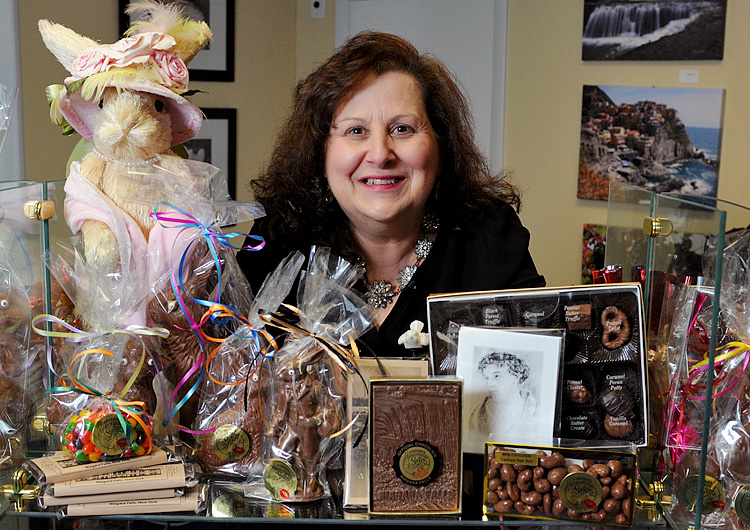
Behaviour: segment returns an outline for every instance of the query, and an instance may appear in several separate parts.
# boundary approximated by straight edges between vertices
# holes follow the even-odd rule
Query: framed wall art
[[[205,117],[199,133],[193,138],[183,144],[188,153],[189,159],[209,163],[221,169],[227,177],[228,191],[232,198],[236,200],[236,159],[237,155],[236,124],[236,108],[202,108]]]
[[[212,31],[213,37],[209,44],[197,54],[188,66],[190,80],[233,82],[235,66],[235,0],[160,0],[165,3],[172,3],[180,6],[188,17],[206,22]],[[119,0],[119,26],[120,34],[124,33],[132,21],[131,17],[124,13],[131,0]]]
[[[582,46],[582,59],[590,61],[611,60],[683,60],[721,60],[723,56],[727,0],[653,0],[642,2],[635,2],[631,0],[586,0],[584,4],[584,16]]]
[[[583,90],[579,152],[578,199],[608,200],[610,181],[624,182],[657,193],[669,192],[704,197],[717,197],[718,175],[720,164],[721,130],[725,90],[716,89],[584,85]]]

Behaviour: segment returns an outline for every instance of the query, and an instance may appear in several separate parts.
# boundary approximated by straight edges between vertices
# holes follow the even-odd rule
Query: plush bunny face
[[[101,110],[95,118],[93,132],[93,143],[102,154],[110,159],[125,162],[143,161],[167,152],[171,146],[172,132],[170,115],[167,111],[167,106],[162,97],[142,92],[118,91],[113,88],[107,88],[100,103]]]

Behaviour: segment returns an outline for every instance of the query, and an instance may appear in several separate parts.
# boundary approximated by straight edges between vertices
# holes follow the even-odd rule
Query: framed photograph
[[[724,89],[716,89],[617,86],[583,85],[579,157],[578,188],[577,198],[607,201],[610,181],[622,182],[657,193],[669,192],[710,198],[717,196],[718,174],[720,163],[721,129],[724,101]]]
[[[209,44],[195,56],[188,66],[190,80],[233,82],[235,66],[235,0],[161,0],[162,2],[176,4],[183,8],[185,14],[192,19],[206,22],[212,31],[213,37]],[[120,16],[119,23],[120,35],[124,34],[131,22],[131,17],[125,14],[125,9],[131,0],[119,0],[119,8]]]
[[[592,271],[603,269],[605,265],[606,239],[606,234],[607,226],[596,224],[583,224],[582,252],[582,272],[581,285],[594,284]]]
[[[595,61],[608,60],[721,60],[723,56],[727,0],[653,0],[645,2],[636,2],[629,0],[585,0],[584,5],[584,15],[582,47],[582,59]]]
[[[456,374],[464,379],[463,440],[464,452],[483,454],[485,442],[551,444],[554,436],[559,390],[560,367],[562,363],[563,336],[512,331],[500,329],[465,326],[459,331],[457,369]]]
[[[205,117],[199,133],[193,138],[183,144],[189,155],[189,159],[209,163],[221,169],[226,174],[229,195],[236,200],[236,152],[237,148],[236,131],[236,109],[230,108],[202,108]]]

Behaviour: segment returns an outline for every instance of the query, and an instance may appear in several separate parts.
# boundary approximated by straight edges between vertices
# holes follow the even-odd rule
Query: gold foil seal
[[[734,502],[734,509],[739,519],[745,524],[750,526],[750,485],[745,485],[740,488],[735,497]]]
[[[213,500],[211,507],[211,516],[219,518],[225,518],[248,517],[253,516],[247,501],[241,492],[233,491],[224,491]]]
[[[291,508],[282,504],[281,504],[272,503],[265,506],[264,511],[264,516],[268,518],[279,518],[288,519],[296,517]]]
[[[267,489],[275,500],[287,500],[294,497],[297,487],[298,480],[295,472],[291,465],[286,461],[282,459],[274,458],[269,461],[263,473],[263,480]]]
[[[724,491],[720,482],[709,476],[705,476],[704,482],[702,514],[710,514],[724,507],[725,502],[724,497]],[[682,480],[678,487],[677,494],[679,502],[685,506],[690,512],[695,512],[698,498],[698,488],[700,481],[700,475],[689,475]]]
[[[438,475],[441,469],[442,460],[441,455],[436,447],[424,441],[414,440],[406,443],[399,447],[393,457],[393,468],[398,478],[406,484],[413,486],[423,486],[433,482]]]
[[[212,434],[211,439],[212,448],[215,454],[225,461],[230,462],[235,462],[246,456],[250,448],[250,439],[247,433],[239,427],[230,424],[226,424],[218,427]]]
[[[104,453],[111,456],[116,456],[122,454],[127,448],[126,437],[125,432],[116,414],[109,414],[100,418],[94,425],[92,439],[95,445]]]
[[[559,486],[560,498],[567,509],[580,513],[587,513],[593,511],[598,507],[602,500],[603,494],[602,486],[597,478],[590,474],[585,472],[576,472],[568,474],[564,477]]]

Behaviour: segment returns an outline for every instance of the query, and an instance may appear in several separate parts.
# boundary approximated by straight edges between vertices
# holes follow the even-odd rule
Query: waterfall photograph
[[[616,60],[721,60],[723,56],[726,9],[726,0],[586,0],[584,4],[584,17],[582,45],[582,59],[589,61]]]

